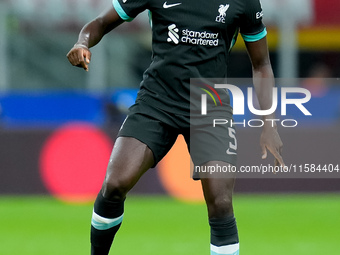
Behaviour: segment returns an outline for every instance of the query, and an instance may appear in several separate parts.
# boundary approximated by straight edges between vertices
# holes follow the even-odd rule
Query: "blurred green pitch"
[[[235,210],[240,234],[240,255],[301,255],[340,254],[340,194],[310,194],[308,195],[236,195],[234,199]],[[73,205],[62,203],[50,197],[0,197],[0,255],[78,255],[89,254],[89,227],[92,210],[92,204],[86,205]],[[123,224],[116,238],[114,246],[110,254],[129,255],[209,255],[209,231],[205,205],[183,203],[165,196],[132,196],[127,199]]]

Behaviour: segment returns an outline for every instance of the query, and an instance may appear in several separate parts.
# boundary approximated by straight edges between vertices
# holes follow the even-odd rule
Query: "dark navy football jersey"
[[[262,8],[259,0],[113,0],[113,6],[123,20],[130,21],[145,9],[149,10],[150,20],[152,28],[152,61],[149,68],[145,72],[137,100],[142,100],[154,106],[172,113],[185,115],[189,115],[190,87],[190,78],[226,78],[228,55],[240,32],[245,41],[252,42],[265,38],[267,32],[262,21]]]

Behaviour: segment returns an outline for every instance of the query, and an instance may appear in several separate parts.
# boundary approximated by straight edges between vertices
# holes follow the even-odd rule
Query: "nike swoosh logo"
[[[168,8],[174,7],[183,4],[181,3],[167,4],[167,2],[164,2],[163,7],[163,8],[167,9]]]
[[[231,152],[229,148],[228,149],[226,152],[228,155],[236,155],[238,153],[234,152]]]

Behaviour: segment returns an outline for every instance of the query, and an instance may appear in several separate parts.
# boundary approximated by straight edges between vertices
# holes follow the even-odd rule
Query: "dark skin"
[[[246,42],[246,47],[252,64],[253,74],[253,80],[256,93],[261,109],[270,109],[272,102],[272,89],[275,83],[272,69],[269,57],[267,42],[266,37],[260,40],[255,42]],[[277,131],[276,124],[269,121],[265,121],[260,140],[260,144],[262,152],[262,159],[265,159],[267,156],[267,149],[271,152],[275,159],[274,165],[279,166],[285,166],[282,156],[282,150],[283,144]],[[269,119],[275,119],[275,114],[264,116],[264,120]]]
[[[80,32],[79,37],[77,42],[72,49],[68,52],[67,57],[72,65],[83,68],[84,70],[89,71],[88,66],[90,62],[91,58],[91,53],[88,49],[99,43],[103,36],[124,22],[119,16],[113,7],[110,7],[99,15],[98,17],[85,25]]]
[[[147,146],[135,138],[127,137],[119,137],[116,141],[107,169],[106,177],[103,184],[102,189],[103,196],[112,200],[121,200],[125,199],[127,192],[136,184],[139,179],[154,163],[153,153]],[[95,19],[85,25],[81,31],[77,42],[67,55],[71,64],[88,71],[91,58],[90,48],[99,43],[103,36],[119,25],[124,23],[113,7],[110,7]],[[246,43],[247,50],[252,64],[253,70],[254,86],[260,103],[261,109],[270,109],[272,100],[272,89],[274,85],[274,78],[270,62],[266,38],[264,38],[256,42]],[[235,178],[203,178],[201,182],[204,195],[208,210],[208,214],[209,218],[223,217],[233,214],[232,199]],[[284,165],[282,157],[282,142],[275,126],[273,127],[271,122],[265,122],[261,136],[260,141],[262,152],[262,158],[267,158],[267,149],[275,156],[275,165]],[[227,162],[208,162],[207,165],[215,165],[228,166]],[[263,119],[274,119],[274,115],[267,115]]]

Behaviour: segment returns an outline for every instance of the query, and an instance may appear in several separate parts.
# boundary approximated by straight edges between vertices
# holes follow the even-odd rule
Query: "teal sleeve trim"
[[[148,14],[149,19],[149,23],[152,29],[153,26],[152,19],[152,13],[149,9]]]
[[[261,32],[257,34],[253,35],[249,35],[241,34],[243,38],[244,41],[249,42],[254,42],[260,40],[266,36],[267,35],[267,31],[265,27],[264,30]]]
[[[134,19],[130,17],[129,17],[123,9],[118,1],[119,0],[113,0],[112,2],[114,7],[116,11],[120,17],[121,18],[126,21],[131,21]]]

